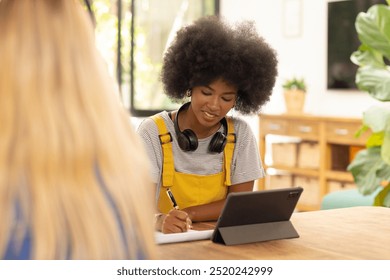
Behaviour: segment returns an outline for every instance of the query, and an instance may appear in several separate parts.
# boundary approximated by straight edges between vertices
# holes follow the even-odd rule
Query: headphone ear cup
[[[180,107],[178,111],[174,120],[174,127],[177,137],[178,144],[180,148],[184,151],[193,151],[197,149],[198,145],[198,140],[196,134],[190,129],[185,129],[184,131],[180,131],[179,125],[178,123],[179,113],[183,110],[189,107],[190,103],[191,102],[188,102]]]
[[[177,137],[178,143],[181,149],[185,151],[193,151],[197,149],[198,145],[198,141],[196,135],[193,131],[189,129],[185,129],[185,130],[179,133]]]
[[[211,153],[221,153],[224,149],[226,145],[227,139],[226,141],[226,136],[222,133],[221,132],[217,132],[213,137],[209,144],[208,151]]]

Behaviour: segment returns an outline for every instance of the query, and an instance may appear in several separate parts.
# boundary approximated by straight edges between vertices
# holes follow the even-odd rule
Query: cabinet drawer
[[[287,121],[283,120],[272,120],[266,119],[264,120],[260,120],[260,128],[263,134],[286,134],[288,125],[287,126]]]
[[[326,124],[326,134],[327,140],[328,142],[344,144],[360,144],[364,145],[367,138],[367,135],[362,135],[361,137],[357,138],[356,139],[355,134],[359,129],[361,125],[362,124],[354,123],[346,123],[334,122],[330,122]]]
[[[289,135],[293,136],[300,137],[303,139],[315,140],[319,138],[319,124],[315,122],[305,121],[298,121],[300,122],[291,123],[289,124],[288,131]]]

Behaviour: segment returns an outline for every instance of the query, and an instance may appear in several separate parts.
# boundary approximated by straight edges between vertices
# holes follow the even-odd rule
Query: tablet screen
[[[244,192],[229,193],[222,211],[216,226],[222,227],[231,226],[272,222],[289,220],[295,208],[303,190],[303,187],[291,187],[287,188],[283,188],[268,190]]]

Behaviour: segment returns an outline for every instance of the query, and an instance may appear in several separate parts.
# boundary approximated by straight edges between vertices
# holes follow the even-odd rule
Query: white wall
[[[283,113],[285,109],[281,85],[285,79],[296,76],[305,78],[308,86],[307,98],[304,109],[306,113],[324,115],[361,117],[364,110],[368,108],[371,104],[378,103],[366,93],[355,91],[330,91],[326,89],[327,31],[327,0],[300,0],[301,6],[300,12],[301,16],[300,34],[294,38],[286,36],[283,26],[286,19],[283,15],[286,2],[291,0],[221,0],[221,15],[233,22],[244,19],[254,20],[259,32],[273,48],[277,51],[279,63],[278,69],[279,73],[272,97],[270,102],[265,105],[262,111],[266,113]],[[251,124],[256,135],[258,135],[258,120],[256,116],[246,118]]]
[[[304,112],[312,114],[343,116],[361,117],[363,111],[371,105],[377,102],[366,93],[357,91],[330,91],[326,89],[327,53],[327,0],[300,0],[300,18],[292,15],[292,23],[295,23],[294,18],[301,22],[299,35],[291,37],[287,35],[284,29],[286,18],[283,14],[289,0],[221,0],[221,15],[233,22],[244,19],[254,20],[259,32],[273,48],[277,51],[279,63],[278,69],[279,73],[271,100],[261,111],[268,113],[283,113],[285,109],[281,85],[285,79],[295,76],[305,78],[308,88]],[[253,125],[254,130],[257,134],[257,117],[247,118]]]

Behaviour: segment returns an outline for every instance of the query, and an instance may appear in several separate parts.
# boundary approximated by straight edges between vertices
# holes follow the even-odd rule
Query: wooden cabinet
[[[299,185],[303,187],[304,191],[297,208],[302,211],[318,210],[323,196],[331,191],[342,189],[353,188],[354,184],[352,176],[346,169],[356,153],[366,145],[367,133],[356,139],[355,134],[361,126],[361,119],[353,118],[344,118],[308,115],[274,115],[260,114],[260,151],[265,169],[267,174],[266,178],[259,180],[258,185],[259,189],[285,187],[289,183],[295,186]]]

